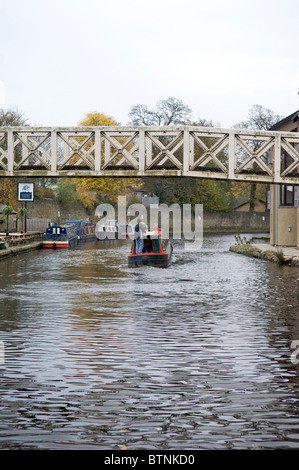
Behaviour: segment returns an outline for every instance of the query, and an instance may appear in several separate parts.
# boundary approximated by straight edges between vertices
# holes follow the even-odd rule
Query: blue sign
[[[34,193],[34,184],[32,183],[19,183],[18,186],[18,200],[21,201],[33,201]]]

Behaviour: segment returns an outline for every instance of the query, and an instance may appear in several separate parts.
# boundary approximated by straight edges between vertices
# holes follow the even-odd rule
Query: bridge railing
[[[29,127],[0,127],[0,176],[24,177],[29,176],[70,176],[79,177],[114,176],[129,177],[152,176],[190,176],[195,177],[293,184],[299,184],[299,133],[213,128],[190,126],[160,127],[75,127],[69,128]]]

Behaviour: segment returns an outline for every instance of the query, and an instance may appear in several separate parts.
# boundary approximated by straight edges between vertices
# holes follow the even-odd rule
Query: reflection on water
[[[130,449],[265,449],[299,448],[298,366],[291,363],[291,341],[299,338],[299,316],[296,286],[299,270],[231,253],[228,249],[235,239],[230,235],[213,235],[205,237],[202,250],[198,253],[186,252],[183,244],[175,243],[173,261],[168,270],[148,267],[133,269],[127,267],[128,242],[95,242],[67,252],[37,251],[0,261],[0,339],[5,345],[5,364],[0,366],[1,387],[0,416],[0,448],[81,449],[120,449],[122,445]]]

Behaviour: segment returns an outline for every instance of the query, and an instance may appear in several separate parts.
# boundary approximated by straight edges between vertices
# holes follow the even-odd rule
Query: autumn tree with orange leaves
[[[134,189],[139,189],[142,185],[142,181],[137,179],[127,178],[116,178],[99,177],[95,178],[75,178],[73,180],[77,186],[78,193],[83,197],[86,206],[90,202],[88,194],[93,201],[95,192],[99,195],[101,199],[111,202],[112,204],[116,204],[119,196],[129,195]],[[119,124],[111,117],[101,113],[95,112],[87,113],[83,120],[79,122],[79,126],[118,126]]]
[[[16,184],[11,178],[7,177],[0,179],[0,204],[4,204],[16,208],[17,204],[17,191]]]

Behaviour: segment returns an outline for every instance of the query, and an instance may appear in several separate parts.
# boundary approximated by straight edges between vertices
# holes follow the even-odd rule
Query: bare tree
[[[220,127],[220,124],[215,122],[211,120],[206,120],[208,119],[198,117],[197,121],[192,123],[192,125],[196,126],[205,127]]]
[[[17,109],[11,108],[10,108],[6,110],[0,108],[0,126],[2,127],[9,126],[24,126],[28,125],[27,119],[24,117],[23,113],[16,108]]]
[[[248,118],[246,121],[242,121],[238,123],[232,127],[242,129],[248,129],[269,130],[276,123],[282,119],[282,116],[277,115],[271,110],[260,105],[255,104],[257,105],[253,105],[248,114]]]
[[[159,101],[157,105],[157,109],[156,113],[160,120],[161,120],[161,124],[167,126],[172,124],[175,125],[182,125],[190,123],[192,115],[192,110],[180,100],[174,97],[170,97],[165,100]]]
[[[143,125],[148,126],[153,125],[157,125],[155,121],[154,112],[150,111],[146,105],[142,104],[138,104],[133,106],[132,106],[130,111],[129,116],[131,120],[129,124],[135,126],[141,126]]]
[[[181,125],[190,124],[192,119],[192,110],[180,100],[174,97],[170,97],[165,100],[162,100],[158,102],[154,110],[149,109],[145,104],[139,104],[132,106],[129,115],[130,121],[129,125],[140,126],[144,125],[149,126],[158,126]]]

